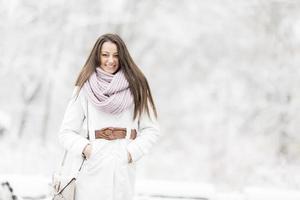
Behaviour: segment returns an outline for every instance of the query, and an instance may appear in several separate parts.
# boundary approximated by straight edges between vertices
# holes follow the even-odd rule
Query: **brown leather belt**
[[[121,139],[126,137],[126,128],[125,128],[107,127],[99,130],[95,130],[95,138],[98,139],[103,139],[110,140]],[[137,135],[137,133],[135,129],[131,129],[130,139],[135,139]]]

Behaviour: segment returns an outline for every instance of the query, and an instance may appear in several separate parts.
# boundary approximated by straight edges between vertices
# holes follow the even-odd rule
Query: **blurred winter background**
[[[148,78],[157,104],[163,137],[151,153],[139,162],[137,178],[144,180],[186,181],[208,183],[221,190],[240,191],[249,186],[300,189],[300,52],[300,1],[294,0],[212,0],[208,1],[188,0],[108,0],[73,1],[61,0],[42,1],[30,0],[1,0],[0,5],[0,121],[0,174],[14,174],[50,176],[62,157],[62,149],[58,146],[57,133],[76,78],[98,36],[108,32],[118,33],[125,41],[134,59]]]

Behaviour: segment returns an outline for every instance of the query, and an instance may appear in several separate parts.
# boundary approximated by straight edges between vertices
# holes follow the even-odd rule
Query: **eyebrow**
[[[101,53],[109,53],[111,52],[105,51],[101,51]],[[118,54],[118,52],[114,52],[113,54]]]

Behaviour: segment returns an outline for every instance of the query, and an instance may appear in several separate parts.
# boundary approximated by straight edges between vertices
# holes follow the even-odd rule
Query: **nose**
[[[111,56],[109,56],[108,61],[109,64],[112,64],[113,62],[113,57]]]

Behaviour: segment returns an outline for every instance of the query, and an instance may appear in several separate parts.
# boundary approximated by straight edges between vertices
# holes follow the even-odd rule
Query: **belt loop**
[[[129,139],[130,139],[131,135],[131,128],[132,127],[128,126],[126,128],[126,137],[124,138]]]

